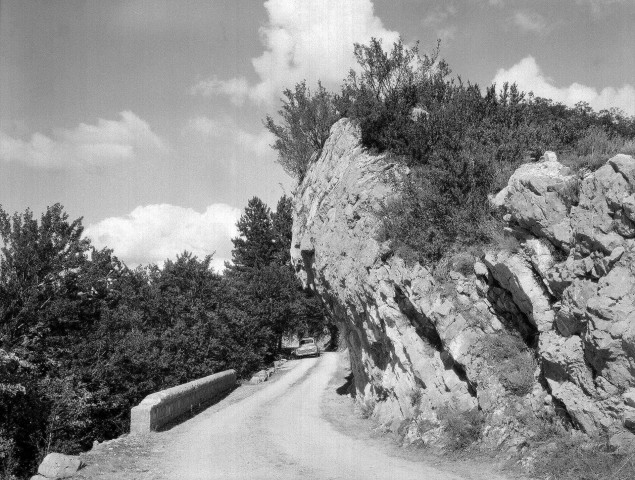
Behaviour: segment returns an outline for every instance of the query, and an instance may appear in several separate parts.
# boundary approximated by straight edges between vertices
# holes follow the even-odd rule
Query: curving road
[[[203,414],[173,429],[174,442],[161,458],[159,470],[166,473],[166,478],[183,479],[281,479],[334,480],[338,479],[457,480],[462,477],[437,470],[424,463],[391,456],[375,444],[347,436],[335,430],[333,426],[320,416],[320,400],[337,368],[338,354],[328,353],[317,359],[306,359],[285,363],[288,371],[280,378],[251,396],[208,415]]]

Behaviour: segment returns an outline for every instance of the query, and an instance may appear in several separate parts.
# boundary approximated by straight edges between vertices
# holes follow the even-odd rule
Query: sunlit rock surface
[[[297,273],[306,285],[316,291],[339,324],[350,352],[358,403],[363,410],[394,430],[401,429],[406,437],[432,443],[438,438],[442,418],[449,410],[462,411],[478,408],[491,420],[484,441],[495,445],[519,443],[532,421],[556,416],[589,434],[623,432],[625,427],[635,426],[635,229],[635,160],[618,154],[599,170],[582,178],[572,174],[550,151],[538,162],[521,166],[510,179],[508,186],[492,199],[509,223],[506,231],[521,241],[517,252],[492,249],[467,272],[450,272],[449,278],[439,282],[421,265],[408,266],[378,239],[383,205],[399,193],[400,180],[408,170],[385,155],[373,155],[361,149],[359,128],[345,118],[334,125],[320,157],[312,165],[296,193],[292,256]],[[527,356],[503,361],[493,354],[492,339],[520,337],[528,349]]]

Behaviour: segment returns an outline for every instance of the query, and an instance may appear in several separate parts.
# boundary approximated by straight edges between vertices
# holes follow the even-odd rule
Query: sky
[[[0,0],[0,205],[9,213],[29,208],[38,214],[59,201],[72,218],[83,217],[86,233],[97,247],[109,247],[129,265],[159,263],[187,249],[200,257],[213,253],[216,269],[231,258],[231,238],[237,235],[235,224],[250,197],[258,196],[274,209],[280,195],[293,193],[294,183],[276,163],[270,134],[263,128],[262,118],[279,110],[282,90],[305,78],[311,86],[319,80],[334,90],[354,65],[353,44],[380,37],[387,46],[400,37],[410,45],[419,40],[421,50],[430,51],[441,38],[441,54],[456,75],[481,85],[516,81],[522,89],[570,105],[585,100],[597,109],[616,107],[635,115],[635,0],[204,0]]]

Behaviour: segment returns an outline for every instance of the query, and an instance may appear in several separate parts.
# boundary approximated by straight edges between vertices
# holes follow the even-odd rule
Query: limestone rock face
[[[369,154],[361,148],[359,129],[345,118],[333,126],[328,141],[295,193],[292,257],[298,277],[319,295],[339,326],[350,352],[358,403],[389,428],[408,429],[408,420],[421,439],[434,439],[448,408],[464,411],[479,407],[491,421],[485,440],[497,446],[524,427],[516,420],[527,413],[541,419],[559,413],[575,426],[592,435],[604,429],[623,433],[624,424],[635,424],[635,358],[635,254],[633,220],[635,216],[635,160],[626,156],[615,157],[599,170],[581,179],[559,163],[552,152],[539,162],[521,166],[510,179],[507,187],[492,199],[508,220],[508,231],[522,241],[519,252],[492,250],[474,262],[474,273],[451,271],[447,280],[436,280],[428,269],[418,264],[408,265],[380,240],[382,206],[399,194],[399,181],[409,174],[407,168],[390,160],[390,156]],[[499,339],[521,338],[526,347],[507,357],[496,357],[497,347],[514,344]]]

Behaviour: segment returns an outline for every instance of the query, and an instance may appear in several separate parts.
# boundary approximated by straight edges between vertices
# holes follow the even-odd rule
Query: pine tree
[[[301,331],[306,334],[319,335],[324,328],[325,314],[317,298],[304,291],[300,282],[295,276],[290,256],[292,229],[292,200],[284,195],[278,203],[276,210],[273,214],[259,198],[251,198],[237,225],[241,237],[232,240],[234,244],[233,256],[234,265],[229,266],[225,275],[232,285],[237,306],[247,312],[250,318],[259,325],[261,338],[267,342],[270,355],[280,351],[283,337]]]
[[[244,213],[236,224],[241,237],[232,239],[234,246],[232,256],[235,269],[239,270],[259,268],[269,264],[272,260],[275,252],[274,235],[270,209],[264,202],[257,197],[253,197],[249,201]]]
[[[293,210],[292,203],[292,199],[285,195],[278,201],[276,212],[272,214],[272,220],[275,243],[275,256],[277,261],[281,264],[285,265],[291,262],[290,254],[292,235],[292,227],[293,221],[292,214]]]

